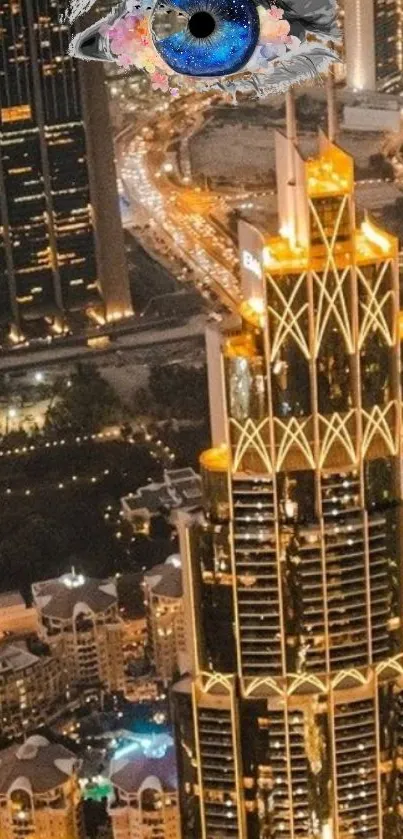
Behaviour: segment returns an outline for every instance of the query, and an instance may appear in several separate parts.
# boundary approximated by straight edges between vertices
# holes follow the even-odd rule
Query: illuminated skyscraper
[[[192,676],[179,682],[174,692],[183,833],[186,839],[331,839],[395,839],[402,831],[403,686],[398,519],[401,494],[401,425],[397,241],[367,219],[358,220],[354,197],[353,159],[321,133],[318,158],[305,160],[294,141],[295,123],[288,98],[288,137],[276,135],[280,235],[259,245],[259,234],[246,226],[241,228],[241,258],[244,301],[238,315],[222,327],[210,327],[207,344],[213,447],[200,457],[205,493],[204,518],[183,517],[180,531],[186,605],[194,642]]]
[[[14,323],[17,331],[24,331],[24,321],[41,317],[60,323],[65,313],[74,310],[84,310],[103,302],[109,319],[130,312],[131,306],[116,188],[112,143],[107,115],[107,101],[102,66],[82,66],[67,55],[69,34],[66,26],[59,21],[64,7],[54,0],[0,0],[0,212],[0,311],[2,324]]]
[[[401,89],[403,76],[403,9],[401,0],[342,0],[343,11],[347,85],[353,89],[367,91],[383,90],[392,92]]]

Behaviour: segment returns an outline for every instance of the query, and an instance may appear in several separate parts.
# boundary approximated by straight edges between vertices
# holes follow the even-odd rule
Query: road
[[[200,339],[204,334],[206,326],[206,315],[198,315],[191,318],[183,325],[145,330],[122,335],[108,345],[101,349],[95,349],[88,347],[76,347],[60,346],[42,350],[38,349],[30,353],[19,354],[17,350],[14,355],[10,355],[1,359],[0,368],[2,372],[8,372],[48,366],[55,363],[72,362],[78,359],[98,360],[112,353],[124,350],[134,351],[183,341]]]
[[[116,156],[119,176],[123,188],[133,207],[134,215],[146,214],[156,247],[165,256],[169,253],[184,264],[195,285],[202,291],[212,290],[227,308],[236,312],[241,298],[237,275],[238,255],[233,242],[213,220],[214,212],[219,218],[225,209],[225,203],[222,197],[196,189],[180,187],[172,182],[167,176],[169,169],[165,161],[166,149],[178,129],[178,117],[177,108],[170,108],[158,116],[158,135],[151,140],[136,128],[132,133],[127,129],[118,139]],[[200,110],[209,105],[209,98],[202,100],[184,101],[180,118],[180,130],[190,132],[192,124],[200,121]],[[149,127],[156,125],[156,119],[152,114]],[[130,221],[126,226],[130,228]]]

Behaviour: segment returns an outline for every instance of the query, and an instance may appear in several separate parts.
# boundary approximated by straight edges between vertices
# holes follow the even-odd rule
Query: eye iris
[[[204,11],[200,11],[193,14],[189,20],[188,25],[189,30],[192,36],[196,38],[203,39],[209,37],[214,31],[216,27],[215,21],[212,15]]]
[[[175,73],[188,76],[213,77],[229,75],[237,72],[245,66],[254,52],[259,36],[259,17],[254,0],[168,0],[169,5],[159,0],[154,9],[151,20],[151,29],[155,47],[165,62]]]

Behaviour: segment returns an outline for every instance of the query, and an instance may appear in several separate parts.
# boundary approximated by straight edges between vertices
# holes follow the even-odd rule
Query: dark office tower
[[[321,133],[318,158],[305,160],[293,139],[296,129],[288,107],[289,138],[276,134],[280,235],[260,244],[258,231],[242,225],[240,257],[244,299],[237,316],[221,328],[211,327],[207,342],[213,447],[200,457],[205,495],[204,514],[181,523],[185,597],[193,639],[193,673],[175,687],[173,702],[177,735],[183,832],[186,839],[390,839],[403,836],[403,675],[399,525],[401,491],[401,411],[399,369],[397,241],[367,219],[358,220],[354,197],[353,159]]]
[[[345,48],[347,85],[354,90],[373,91],[397,92],[402,89],[403,75],[403,8],[401,0],[341,0],[344,10],[343,21]]]
[[[117,198],[112,146],[102,68],[83,66],[67,55],[69,32],[59,21],[63,7],[55,0],[0,0],[0,191],[1,213],[0,268],[0,315],[2,323],[13,323],[15,333],[24,333],[24,324],[33,319],[46,318],[57,327],[71,311],[104,308],[107,318],[119,317],[131,311],[131,306]]]

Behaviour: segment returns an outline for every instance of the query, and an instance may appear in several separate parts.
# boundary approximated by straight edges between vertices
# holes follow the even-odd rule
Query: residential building
[[[120,616],[115,582],[110,580],[96,580],[77,573],[72,569],[71,573],[66,574],[59,578],[36,583],[32,587],[34,603],[38,611],[39,631],[44,642],[48,644],[53,654],[64,664],[69,686],[75,688],[99,688],[111,693],[123,691],[125,686],[123,651],[123,628]]]
[[[42,736],[32,736],[22,745],[15,745],[0,752],[0,836],[4,839],[34,839],[84,839],[80,791],[78,781],[78,764],[74,755],[64,747],[50,743]]]
[[[148,627],[148,642],[150,653],[156,672],[157,677],[165,684],[171,683],[175,675],[185,673],[189,670],[184,619],[181,561],[179,556],[173,555],[167,559],[165,563],[153,567],[145,574],[143,583]]]
[[[114,788],[114,800],[109,809],[113,830],[113,839],[168,839],[180,839],[180,830],[175,753],[174,746],[170,746],[159,756],[153,757],[134,749],[125,756],[112,761],[110,778]]]
[[[52,716],[59,712],[66,702],[66,679],[59,661],[50,655],[49,649],[36,639],[23,639],[14,637],[0,643],[0,729],[2,734],[8,736],[17,736],[42,724],[46,724]]]

